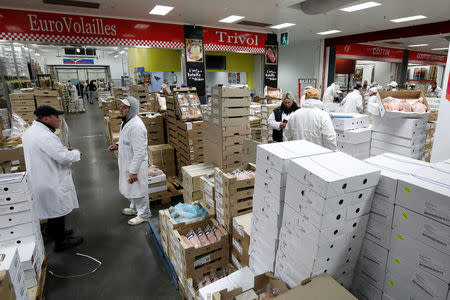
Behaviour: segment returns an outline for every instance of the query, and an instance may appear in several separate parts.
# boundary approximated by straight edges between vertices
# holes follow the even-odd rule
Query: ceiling
[[[165,0],[156,1],[138,0],[91,0],[100,3],[100,9],[91,9],[48,4],[43,4],[42,0],[0,0],[0,6],[8,8],[15,8],[56,12],[99,16],[184,24],[192,24],[252,31],[269,32],[274,31],[269,28],[264,28],[234,24],[225,24],[217,21],[233,14],[247,17],[244,20],[275,24],[289,22],[297,25],[288,29],[291,41],[302,40],[320,39],[324,37],[316,34],[319,32],[334,29],[340,29],[341,33],[330,35],[325,37],[335,37],[368,32],[449,20],[450,10],[450,0],[398,0],[394,1],[384,0],[375,0],[383,5],[376,7],[351,13],[335,9],[325,14],[315,15],[306,15],[301,11],[288,7],[303,1],[301,0]],[[176,7],[167,16],[152,16],[147,13],[157,4],[172,6]],[[426,15],[427,19],[403,23],[393,23],[389,21],[391,19],[410,16],[419,14]],[[344,1],[342,0],[314,0],[319,2],[330,1]],[[353,5],[367,1],[356,1]]]
[[[425,36],[388,40],[365,43],[370,45],[387,47],[391,48],[406,49],[423,52],[429,52],[441,54],[448,54],[449,41],[445,37],[450,36],[450,32],[449,34],[437,35]],[[418,45],[421,44],[429,44],[428,46],[418,47],[407,47],[410,45]],[[445,50],[440,50],[436,51],[430,50],[435,48],[448,48]]]

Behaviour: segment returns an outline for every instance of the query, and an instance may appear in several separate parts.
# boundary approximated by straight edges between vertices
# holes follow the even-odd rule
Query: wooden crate
[[[229,264],[224,267],[220,267],[214,270],[199,274],[194,277],[187,278],[185,286],[189,299],[193,299],[198,300],[199,298],[197,294],[198,288],[198,282],[200,281],[206,276],[213,272],[217,274],[217,276],[226,276],[236,271],[236,268],[231,264]]]

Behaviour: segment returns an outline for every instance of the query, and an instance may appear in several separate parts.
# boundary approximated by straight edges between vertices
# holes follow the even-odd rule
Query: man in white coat
[[[125,215],[137,215],[128,221],[128,225],[137,225],[149,220],[151,216],[149,205],[148,192],[148,161],[147,132],[146,127],[138,115],[140,102],[135,98],[130,96],[121,100],[120,113],[123,121],[121,127],[118,144],[109,146],[109,151],[118,150],[119,182],[119,187],[120,193],[130,201],[130,206],[121,212]]]
[[[72,231],[65,228],[65,216],[74,209],[79,207],[77,196],[71,173],[71,164],[81,160],[81,153],[79,150],[65,147],[60,140],[54,133],[57,128],[59,128],[61,121],[59,116],[64,113],[50,106],[39,106],[34,113],[37,118],[32,125],[22,136],[22,140],[24,152],[26,167],[30,177],[34,210],[38,219],[48,219],[48,230],[49,234],[55,241],[55,251],[59,252],[75,247],[83,242],[83,238],[71,236]]]
[[[437,86],[437,82],[432,82],[431,86],[428,88],[427,93],[435,93],[438,98],[440,98],[442,95],[442,90],[441,88]]]
[[[334,83],[332,83],[325,91],[323,98],[324,103],[332,103],[338,96],[338,91],[340,90],[340,86],[338,84]]]
[[[347,95],[340,104],[344,106],[343,108],[344,112],[345,113],[359,113],[363,111],[363,101],[362,96],[360,90],[361,92],[362,85],[358,84],[354,86],[354,90]]]
[[[320,94],[318,90],[314,88],[306,90],[306,99],[303,104],[302,107],[293,113],[285,129],[285,136],[288,141],[303,139],[316,144],[332,150],[337,150],[336,139],[336,133],[329,114],[326,110],[320,98]]]

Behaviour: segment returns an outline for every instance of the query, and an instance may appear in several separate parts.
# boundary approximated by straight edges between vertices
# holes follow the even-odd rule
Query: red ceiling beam
[[[326,47],[335,45],[352,44],[394,39],[405,38],[428,35],[445,34],[450,32],[450,20],[445,21],[420,25],[411,26],[392,29],[364,33],[333,38],[325,39],[325,45]]]

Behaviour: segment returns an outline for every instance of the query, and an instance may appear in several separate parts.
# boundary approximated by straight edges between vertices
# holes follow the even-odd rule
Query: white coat
[[[147,136],[147,129],[139,116],[133,116],[123,127],[120,132],[119,138],[118,151],[119,183],[119,190],[122,195],[127,198],[140,198],[146,196],[148,193],[148,159]],[[138,178],[138,181],[132,184],[128,183],[129,173],[137,174]]]
[[[31,187],[34,202],[33,203],[34,208],[37,218],[41,219],[55,218],[67,215],[74,209],[79,207],[77,196],[71,173],[71,164],[80,160],[81,155],[78,150],[69,151],[62,143],[58,137],[44,124],[34,120],[32,125],[22,136],[22,140],[24,152],[26,167],[30,177]]]
[[[355,91],[350,92],[343,100],[340,104],[344,106],[344,113],[357,113],[362,112],[363,108],[363,105],[361,93],[357,90],[353,90]]]
[[[436,93],[436,94],[439,99],[442,95],[442,89],[440,87],[436,87],[436,90],[435,88],[434,92],[432,91],[432,87],[430,86],[427,91],[428,93]]]
[[[299,109],[292,114],[284,132],[285,135],[288,141],[303,139],[316,144],[332,150],[337,150],[336,139],[336,134],[329,113],[325,111],[324,105],[320,100],[314,99],[307,99],[303,104],[301,109]]]
[[[324,102],[327,103],[331,103],[333,102],[335,97],[338,97],[338,95],[337,91],[339,90],[339,86],[334,83],[332,83],[325,91],[323,98]]]

